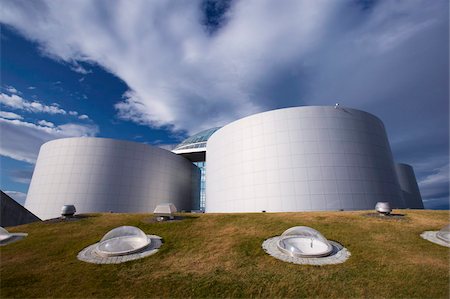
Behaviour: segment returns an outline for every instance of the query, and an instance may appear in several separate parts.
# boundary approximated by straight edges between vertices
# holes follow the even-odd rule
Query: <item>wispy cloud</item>
[[[2,111],[0,111],[0,116],[1,118],[10,119],[23,119],[23,117],[22,116],[12,112]]]
[[[55,103],[48,105],[42,103],[36,100],[29,101],[19,95],[21,93],[15,89],[15,93],[10,92],[11,94],[0,93],[0,104],[14,110],[20,110],[31,113],[38,113],[57,114],[75,116],[82,120],[87,120],[89,119],[88,115],[84,114],[80,115],[77,111],[67,111],[61,108],[59,104]],[[0,111],[0,117],[11,119],[23,119],[23,117],[19,115],[12,112]]]
[[[99,130],[96,125],[86,125],[71,123],[51,127],[47,125],[51,122],[39,122],[46,125],[35,124],[19,120],[9,120],[0,118],[0,129],[2,133],[0,136],[0,155],[12,158],[20,161],[24,161],[30,163],[35,163],[40,147],[43,143],[54,139],[68,137],[94,136],[98,134]]]
[[[9,95],[4,93],[0,93],[0,103],[10,108],[18,110],[23,110],[29,112],[38,113],[61,114],[66,114],[67,112],[59,107],[59,106],[54,104],[50,105],[46,105],[41,103],[37,101],[29,101],[16,94]]]
[[[38,121],[38,123],[40,126],[53,128],[54,127],[55,127],[54,123],[47,121],[43,120],[39,120],[41,121]]]
[[[88,70],[84,68],[84,67],[79,64],[75,62],[73,66],[71,66],[71,70],[72,70],[83,75],[90,74],[88,73],[92,73],[92,70]]]
[[[413,95],[415,87],[404,85],[418,73],[410,70],[426,68],[421,61],[425,61],[432,67],[440,59],[439,40],[446,36],[442,31],[448,24],[446,1],[387,1],[373,2],[368,9],[353,1],[284,1],[280,3],[268,0],[237,1],[223,7],[226,17],[216,16],[215,31],[205,25],[201,0],[156,3],[149,1],[135,1],[132,6],[126,1],[116,1],[113,6],[109,1],[76,1],[35,1],[27,6],[15,1],[5,1],[1,21],[13,26],[30,39],[38,41],[46,54],[75,66],[74,70],[86,73],[80,63],[96,63],[125,81],[130,89],[116,106],[119,118],[150,126],[168,126],[174,129],[185,129],[192,133],[202,129],[223,124],[249,114],[277,107],[305,104],[334,103],[336,98],[341,99],[349,106],[370,107],[378,102],[397,98],[400,90],[409,90]],[[390,80],[381,88],[373,82],[385,82],[387,76]]]
[[[418,182],[421,192],[422,196],[426,198],[439,198],[445,196],[448,198],[449,192],[449,184],[450,180],[449,175],[449,164],[448,164],[441,167],[433,170],[432,173],[424,177]]]
[[[15,182],[23,184],[29,184],[31,180],[33,172],[33,168],[26,168],[24,169],[16,169],[10,172],[9,174],[12,180]]]
[[[26,204],[25,203],[26,198],[27,194],[22,192],[16,191],[3,191],[17,202],[22,205]]]
[[[15,94],[18,94],[19,92],[17,89],[12,86],[6,86],[5,90],[6,89],[9,93]]]

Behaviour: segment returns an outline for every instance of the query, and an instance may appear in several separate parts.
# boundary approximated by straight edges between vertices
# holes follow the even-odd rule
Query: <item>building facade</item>
[[[399,163],[395,165],[395,167],[403,199],[407,208],[418,209],[423,209],[424,207],[422,199],[413,168],[409,164]]]
[[[157,204],[172,203],[180,210],[202,210],[208,212],[283,212],[337,210],[372,210],[377,202],[389,201],[393,208],[424,208],[412,166],[404,164],[395,164],[383,122],[375,116],[360,110],[340,107],[318,106],[306,106],[274,110],[249,116],[222,127],[205,130],[190,137],[177,146],[171,151],[138,143],[99,138],[67,138],[47,142],[41,148],[26,200],[25,207],[43,220],[59,216],[61,207],[66,204],[75,204],[78,213],[99,212],[152,212]]]
[[[376,117],[368,113],[354,109],[334,107],[317,106],[280,109],[257,114],[238,120],[223,127],[213,134],[207,142],[206,212],[278,212],[332,210],[360,210],[373,209],[378,201],[389,201],[394,208],[406,208],[399,184],[391,151],[383,123]]]
[[[208,139],[212,136],[213,133],[217,131],[221,127],[217,127],[205,130],[204,130],[188,138],[174,148],[172,151],[174,153],[182,156],[189,160],[200,169],[201,173],[200,186],[200,210],[205,211],[206,201],[206,147]]]
[[[87,138],[83,137],[60,139],[54,140],[46,143],[41,147],[26,200],[25,207],[42,219],[54,218],[60,215],[62,206],[68,204],[74,204],[78,213],[99,212],[152,212],[159,203],[173,203],[180,210],[188,210],[199,209],[199,190],[200,170],[188,160],[163,149],[138,143],[100,138]]]

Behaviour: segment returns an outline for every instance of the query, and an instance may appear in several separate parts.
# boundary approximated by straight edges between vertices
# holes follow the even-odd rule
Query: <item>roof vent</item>
[[[62,217],[67,218],[73,217],[76,212],[76,209],[74,205],[64,205],[61,210],[61,213]]]
[[[168,204],[163,204],[157,205],[153,213],[156,217],[156,220],[159,221],[163,221],[171,219],[171,220],[174,219],[174,213],[178,212],[174,204],[170,203],[166,203]]]
[[[375,210],[382,215],[391,215],[389,214],[393,211],[392,210],[390,206],[389,202],[377,202],[376,207],[375,205]]]

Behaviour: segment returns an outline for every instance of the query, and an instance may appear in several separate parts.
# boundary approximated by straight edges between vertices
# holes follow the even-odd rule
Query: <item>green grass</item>
[[[9,228],[13,232],[26,232],[30,235],[21,241],[0,248],[1,265],[0,270],[0,298],[15,297],[219,297],[326,297],[343,298],[353,297],[386,298],[449,298],[449,249],[429,242],[420,238],[420,233],[426,230],[438,230],[449,222],[448,211],[406,211],[398,211],[407,215],[404,220],[386,220],[362,216],[368,212],[331,212],[187,215],[185,220],[167,223],[148,223],[149,214],[95,214],[76,222],[60,223],[37,223]],[[351,256],[344,264],[321,266],[297,265],[281,262],[266,254],[260,247],[265,238],[281,234],[285,229],[297,225],[310,226],[320,231],[329,239],[338,241],[350,250]],[[162,236],[165,242],[158,253],[147,258],[116,265],[96,265],[79,261],[76,257],[80,250],[96,242],[109,230],[120,225],[131,225],[139,227],[147,233]]]

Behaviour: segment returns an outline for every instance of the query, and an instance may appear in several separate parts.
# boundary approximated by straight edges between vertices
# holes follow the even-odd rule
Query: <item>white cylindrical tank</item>
[[[419,209],[423,209],[424,207],[422,199],[413,168],[409,164],[397,163],[395,167],[403,198],[406,208]]]
[[[270,212],[328,210],[371,210],[378,201],[390,202],[393,208],[404,208],[390,147],[383,123],[376,117],[368,113],[354,109],[344,108],[310,106],[289,108],[270,111],[250,116],[236,121],[216,131],[208,140],[206,161],[208,166],[206,181],[206,212],[259,212],[264,210]]]
[[[199,169],[186,159],[163,149],[139,143],[100,138],[88,138],[83,137],[59,139],[46,143],[41,147],[26,200],[25,207],[42,219],[47,219],[59,216],[62,206],[68,203],[75,205],[78,213],[99,212],[145,212],[152,213],[157,205],[163,203],[173,203],[181,210],[198,209],[199,177]]]

